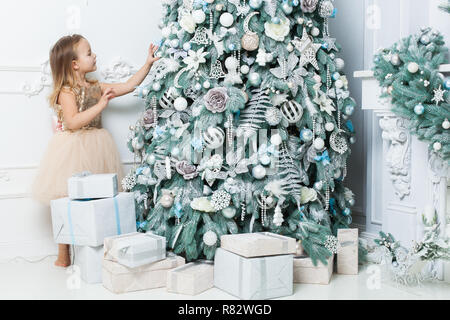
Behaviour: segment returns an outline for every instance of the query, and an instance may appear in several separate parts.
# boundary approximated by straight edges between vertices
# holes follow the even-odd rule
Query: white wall
[[[139,68],[146,58],[148,46],[152,42],[159,43],[160,32],[157,26],[161,16],[161,5],[159,1],[130,0],[126,1],[84,0],[17,0],[15,1],[2,1],[0,13],[1,46],[0,55],[0,234],[0,260],[18,256],[34,256],[56,252],[56,247],[52,240],[51,226],[49,209],[38,204],[29,198],[29,187],[36,168],[52,134],[51,123],[52,113],[48,106],[46,99],[49,93],[48,86],[28,97],[22,88],[27,82],[32,89],[48,82],[49,76],[41,73],[41,64],[47,61],[50,48],[61,36],[71,33],[82,33],[90,42],[93,50],[97,55],[98,70],[95,77],[103,81],[102,71],[111,70],[118,57],[122,57],[132,67]],[[113,100],[104,114],[103,124],[112,134],[119,149],[122,161],[128,165],[133,159],[132,154],[127,150],[126,141],[129,126],[134,124],[145,107],[142,100],[130,95]]]

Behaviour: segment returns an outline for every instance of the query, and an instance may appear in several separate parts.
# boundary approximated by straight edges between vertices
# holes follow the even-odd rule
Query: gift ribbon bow
[[[330,158],[327,150],[325,150],[322,154],[321,156],[317,156],[313,159],[318,162],[322,162],[323,165],[327,165],[330,164]]]
[[[261,156],[265,154],[269,155],[269,156],[273,155],[274,156],[278,156],[279,154],[278,150],[276,150],[274,145],[270,145],[268,146],[265,144],[263,144],[259,147],[258,154]]]
[[[237,34],[237,29],[235,27],[229,28],[224,27],[220,27],[220,37],[224,37],[229,33],[233,34],[233,35]]]

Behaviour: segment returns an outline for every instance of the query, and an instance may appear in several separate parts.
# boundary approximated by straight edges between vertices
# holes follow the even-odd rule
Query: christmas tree
[[[347,78],[342,73],[345,61],[335,56],[340,48],[328,31],[328,20],[337,14],[333,2],[328,0],[249,0],[163,0],[164,16],[160,25],[163,37],[159,54],[162,58],[152,67],[148,84],[137,89],[138,94],[146,100],[146,110],[129,134],[128,147],[135,154],[136,166],[123,181],[124,188],[135,193],[139,231],[151,231],[167,238],[168,248],[190,260],[202,258],[212,259],[222,234],[267,231],[298,238],[315,263],[319,260],[325,262],[335,249],[335,236],[338,228],[347,228],[351,222],[351,208],[354,204],[353,193],[344,186],[347,159],[350,154],[349,144],[354,142],[354,130],[350,118],[356,103],[349,95]]]

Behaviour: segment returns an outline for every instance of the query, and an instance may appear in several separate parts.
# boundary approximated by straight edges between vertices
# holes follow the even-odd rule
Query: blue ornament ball
[[[284,4],[283,2],[282,8],[283,12],[288,15],[292,13],[293,11],[293,7],[286,2]]]
[[[341,75],[340,74],[339,72],[334,72],[332,75],[332,79],[335,81],[339,79]]]
[[[293,0],[292,3],[293,6],[298,6],[299,4],[299,0]]]
[[[250,0],[249,3],[250,7],[253,9],[259,9],[262,5],[262,0]]]
[[[279,17],[273,17],[271,20],[272,23],[276,24],[280,24],[280,22],[281,22]]]
[[[424,113],[425,109],[423,105],[421,104],[419,104],[414,107],[414,112],[418,115],[422,115]]]
[[[351,210],[349,208],[345,208],[343,211],[343,215],[345,216],[349,216],[351,214]]]
[[[350,199],[348,202],[350,206],[354,206],[355,204],[355,200],[354,199]]]
[[[308,129],[302,129],[300,133],[300,139],[306,142],[310,142],[313,138],[313,134],[312,130]]]
[[[230,43],[228,46],[228,48],[229,50],[234,51],[236,49],[236,45],[234,43]]]
[[[445,78],[444,83],[444,89],[449,90],[450,90],[450,77],[446,77],[448,78]]]
[[[344,113],[349,116],[351,116],[353,114],[354,110],[354,106],[352,105],[347,105],[345,108]]]

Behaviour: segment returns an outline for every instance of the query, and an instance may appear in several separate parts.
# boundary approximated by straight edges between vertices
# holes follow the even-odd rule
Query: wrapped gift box
[[[287,254],[296,254],[296,239],[268,232],[260,232],[258,233],[247,233],[228,235],[223,235],[220,237],[221,243],[221,248],[245,257],[252,257],[276,255]]]
[[[145,233],[136,232],[132,233],[120,235],[105,238],[104,243],[104,258],[113,261],[118,262],[123,265],[132,268],[158,261],[166,258],[166,241],[165,237],[160,236],[150,233]]]
[[[327,259],[327,265],[325,265],[319,261],[317,266],[313,265],[312,259],[306,256],[299,256],[294,257],[293,262],[293,275],[294,283],[319,284],[329,284],[333,271],[334,255],[333,255]]]
[[[167,273],[172,269],[176,268],[185,264],[185,259],[169,253],[166,259],[156,262],[133,268],[129,268],[117,262],[103,259],[102,266],[102,281],[105,288],[115,293],[121,293],[165,287],[167,282]]]
[[[102,281],[102,270],[103,250],[103,246],[94,247],[88,246],[74,246],[74,259],[73,264],[80,268],[80,273],[81,279],[90,284],[101,283]]]
[[[189,295],[196,295],[208,289],[213,287],[214,271],[214,266],[212,262],[206,261],[201,262],[192,262],[180,267],[173,269],[168,273],[167,280],[167,291],[177,293]]]
[[[117,174],[89,174],[85,175],[81,174],[72,177],[68,179],[68,197],[71,199],[85,199],[106,198],[110,198],[115,197],[118,193],[118,185]]]
[[[337,273],[341,274],[354,275],[358,275],[358,229],[338,229],[337,237],[338,241],[337,262]]]
[[[135,202],[133,193],[119,193],[116,197],[110,198],[86,201],[84,200],[71,200],[68,198],[63,198],[51,201],[51,207],[52,223],[54,239],[57,243],[94,246],[95,247],[103,245],[104,238],[115,235],[125,233],[136,232]]]
[[[246,258],[218,247],[215,254],[214,269],[214,286],[237,297],[247,300],[262,299],[267,299],[293,295],[293,255],[281,255],[265,257],[251,258]]]

